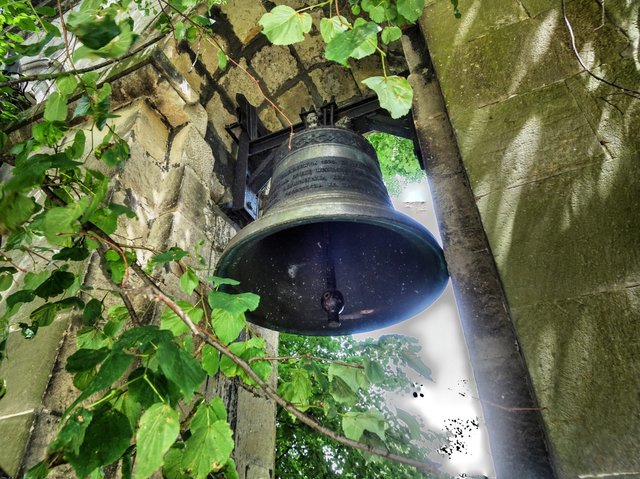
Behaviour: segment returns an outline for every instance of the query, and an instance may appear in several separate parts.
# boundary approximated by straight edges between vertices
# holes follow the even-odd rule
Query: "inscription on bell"
[[[320,190],[324,191],[337,190],[351,191],[378,197],[386,201],[387,193],[383,186],[378,170],[371,165],[365,164],[360,161],[344,157],[320,157],[304,160],[273,178],[272,193],[268,203],[270,205],[283,199],[288,198],[314,190]]]

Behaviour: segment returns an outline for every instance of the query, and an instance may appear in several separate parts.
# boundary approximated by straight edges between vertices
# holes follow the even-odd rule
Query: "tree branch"
[[[158,35],[125,54],[117,58],[110,59],[98,64],[82,68],[65,71],[28,75],[2,82],[0,82],[0,88],[11,86],[31,81],[55,79],[61,76],[72,74],[76,75],[98,70],[131,57],[165,37],[165,35]]]
[[[271,399],[292,415],[296,417],[299,421],[338,443],[381,457],[414,467],[424,472],[435,472],[440,468],[438,464],[431,462],[422,462],[392,453],[383,449],[371,446],[342,436],[320,424],[302,412],[279,395],[272,386],[261,379],[248,363],[234,354],[226,347],[209,334],[197,327],[183,310],[157,287],[150,287],[150,295],[158,301],[162,302],[180,317],[193,333],[222,354],[226,356],[244,371],[267,395]]]
[[[562,12],[565,24],[570,37],[573,51],[578,61],[585,71],[588,74],[595,79],[607,85],[622,91],[626,94],[634,98],[640,99],[640,91],[630,89],[607,80],[593,73],[585,63],[577,49],[575,37],[572,26],[567,16],[565,0],[562,0]]]

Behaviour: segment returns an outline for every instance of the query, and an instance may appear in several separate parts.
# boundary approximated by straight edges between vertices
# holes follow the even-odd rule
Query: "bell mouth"
[[[301,207],[297,205],[272,211],[248,226],[232,239],[218,263],[215,275],[237,279],[240,283],[238,287],[224,286],[228,292],[251,291],[261,296],[260,304],[257,310],[246,315],[250,322],[274,330],[306,335],[342,335],[375,330],[406,320],[420,313],[440,296],[449,279],[442,250],[428,230],[410,218],[390,208],[344,199],[341,201],[320,201]],[[327,228],[331,231],[331,254],[335,275],[335,287],[344,297],[344,307],[337,320],[328,319],[319,299],[327,289],[325,236]]]

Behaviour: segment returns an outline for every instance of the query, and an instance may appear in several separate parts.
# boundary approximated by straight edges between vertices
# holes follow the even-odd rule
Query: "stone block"
[[[455,31],[454,25],[445,21],[439,22],[427,12],[424,17],[428,43],[450,114],[455,119],[457,113],[501,101],[516,94],[532,90],[558,81],[578,72],[580,68],[572,55],[558,39],[562,34],[564,29],[559,11],[555,10],[543,16],[509,25],[478,38],[472,42],[454,46],[453,35]]]
[[[235,147],[235,143],[229,134],[225,129],[226,126],[237,121],[236,116],[229,112],[222,103],[219,93],[215,93],[206,106],[206,111],[209,125],[213,128],[217,136],[224,145],[225,149],[230,153],[234,151]]]
[[[490,2],[477,1],[460,4],[459,8],[462,14],[461,18],[455,18],[451,2],[438,1],[428,7],[425,13],[419,21],[423,27],[427,26],[430,31],[424,30],[429,37],[430,49],[440,49],[445,42],[449,43],[453,48],[464,44],[495,31],[528,19],[527,11],[522,7],[521,2],[515,2],[511,0],[498,0]],[[438,44],[431,44],[432,37]]]
[[[549,436],[551,449],[556,457],[560,478],[578,477],[597,471],[603,477],[614,477],[621,471],[640,471],[640,456],[628,452],[637,449],[637,439],[640,435],[640,403],[638,395],[640,388],[640,335],[636,313],[640,307],[640,289],[636,287],[599,292],[561,301],[546,301],[512,310],[522,347],[539,400]]]
[[[239,470],[246,471],[250,466],[256,473],[261,469],[272,470],[275,462],[275,454],[274,447],[276,431],[275,419],[276,407],[274,402],[255,395],[241,388],[238,391],[237,415],[238,414],[235,431],[236,450],[243,451],[242,455],[236,458]]]
[[[261,105],[264,101],[264,96],[260,91],[255,82],[249,75],[246,70],[247,66],[247,61],[243,58],[238,63],[241,68],[235,67],[228,70],[222,78],[221,83],[226,92],[230,92],[234,98],[237,93],[241,93],[246,97],[250,104],[257,107]]]
[[[123,105],[139,100],[143,98],[153,96],[162,78],[157,69],[151,64],[147,64],[112,82],[112,93],[111,104],[112,108],[118,108]]]
[[[0,377],[6,379],[7,385],[7,393],[0,403],[0,417],[25,413],[39,407],[49,380],[49,376],[59,349],[65,331],[69,323],[69,315],[61,315],[50,326],[40,328],[34,339],[28,340],[23,337],[20,332],[13,332],[9,334],[6,353],[8,358],[0,366]]]
[[[327,62],[326,58],[324,56],[325,43],[321,35],[317,32],[316,32],[306,36],[304,41],[293,45],[299,57],[304,68],[308,70],[320,64]]]
[[[262,82],[270,93],[274,95],[287,81],[299,74],[296,60],[291,54],[288,47],[273,45],[267,45],[257,52],[250,60],[251,65],[260,77]]]
[[[184,166],[180,168],[180,175],[179,186],[174,190],[174,194],[166,197],[161,209],[164,211],[173,210],[177,210],[188,219],[195,224],[207,225],[209,206],[211,201],[209,190],[205,185],[201,176],[197,174],[188,166]]]
[[[334,96],[338,103],[347,102],[360,94],[354,79],[349,70],[339,65],[334,64],[325,68],[313,70],[310,75],[314,84],[324,101],[330,101]]]
[[[520,185],[564,172],[593,161],[600,161],[605,154],[593,130],[584,118],[581,110],[563,81],[538,90],[511,98],[455,117],[453,123],[463,159],[474,194],[479,197],[493,191]]]
[[[119,177],[122,189],[123,188],[131,191],[130,197],[136,206],[140,205],[141,209],[152,210],[161,203],[164,197],[167,192],[164,188],[167,175],[159,164],[153,160],[144,148],[139,142],[134,142],[130,148],[130,157],[122,171]]]
[[[202,104],[196,103],[197,104],[187,105],[184,110],[188,116],[191,123],[198,132],[204,138],[206,135],[208,120],[208,116],[206,110]]]
[[[33,422],[34,413],[30,412],[25,414],[9,417],[0,416],[0,435],[3,439],[3,446],[0,450],[0,471],[4,471],[11,477],[16,476],[20,467],[23,455],[29,436],[31,426]]]
[[[122,134],[123,138],[131,144],[139,145],[156,163],[160,164],[164,163],[167,150],[169,131],[158,112],[154,110],[142,100],[135,103],[136,112],[127,123],[131,126],[127,129],[125,125],[119,126],[118,131],[123,130]]]
[[[156,95],[154,95],[153,101],[159,113],[161,113],[170,125],[174,128],[181,126],[188,122],[190,118],[185,110],[186,103],[182,97],[177,93],[173,87],[167,80],[159,82]]]
[[[236,35],[245,46],[260,33],[261,28],[258,23],[259,19],[268,11],[259,2],[255,2],[239,0],[230,0],[222,5],[222,11],[227,17]]]
[[[194,170],[203,183],[208,186],[213,176],[213,167],[215,160],[211,147],[204,139],[194,125],[188,124],[176,134],[172,141],[169,159],[170,164],[173,168],[187,165]]]
[[[258,116],[262,123],[266,128],[268,130],[272,132],[277,131],[281,129],[287,124],[285,120],[281,121],[278,117],[278,114],[274,108],[270,104],[266,104],[265,106],[258,111]],[[295,124],[295,119],[291,121]],[[279,102],[276,102],[277,105]]]
[[[183,51],[180,51],[176,42],[172,37],[171,41],[168,41],[164,48],[163,52],[169,60],[174,68],[180,73],[191,89],[192,89],[196,92],[201,92],[206,79],[197,72],[194,66],[194,61],[188,53]]]
[[[631,283],[637,282],[640,269],[640,247],[636,237],[640,227],[640,199],[636,193],[640,177],[633,159],[612,159],[599,162],[543,180],[489,194],[479,200],[478,205],[484,225],[510,305],[516,308],[545,301],[549,302],[583,295],[589,292],[605,290]]]
[[[640,123],[640,101],[632,96],[623,94],[621,90],[607,85],[593,78],[585,72],[567,80],[567,85],[589,124],[608,153],[615,157],[628,156],[637,156],[640,149],[640,136],[637,131]],[[596,73],[602,77],[627,88],[638,90],[640,83],[640,76],[634,60],[626,59],[597,68]]]
[[[302,109],[308,110],[315,105],[307,87],[303,82],[299,82],[279,97],[277,103],[291,122],[295,124],[300,119],[299,115]]]
[[[149,245],[156,249],[165,250],[173,246],[177,246],[189,252],[193,251],[198,241],[208,241],[203,225],[194,224],[181,213],[176,211],[164,214],[158,217],[152,224],[149,238]]]

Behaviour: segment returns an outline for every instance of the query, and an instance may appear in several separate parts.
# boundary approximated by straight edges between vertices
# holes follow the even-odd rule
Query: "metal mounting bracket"
[[[259,194],[266,186],[272,174],[273,168],[272,160],[274,151],[287,142],[290,135],[311,127],[342,125],[347,126],[352,130],[362,134],[374,131],[379,131],[410,139],[414,142],[414,152],[423,170],[424,166],[411,113],[399,119],[393,119],[386,110],[381,108],[376,97],[371,97],[339,107],[333,98],[319,109],[302,110],[300,114],[301,121],[288,128],[271,133],[267,130],[259,119],[256,107],[252,106],[243,95],[237,94],[236,99],[238,105],[237,112],[238,121],[226,126],[226,130],[238,145],[233,188],[233,202],[226,212],[229,217],[242,227],[257,218],[259,209]]]

